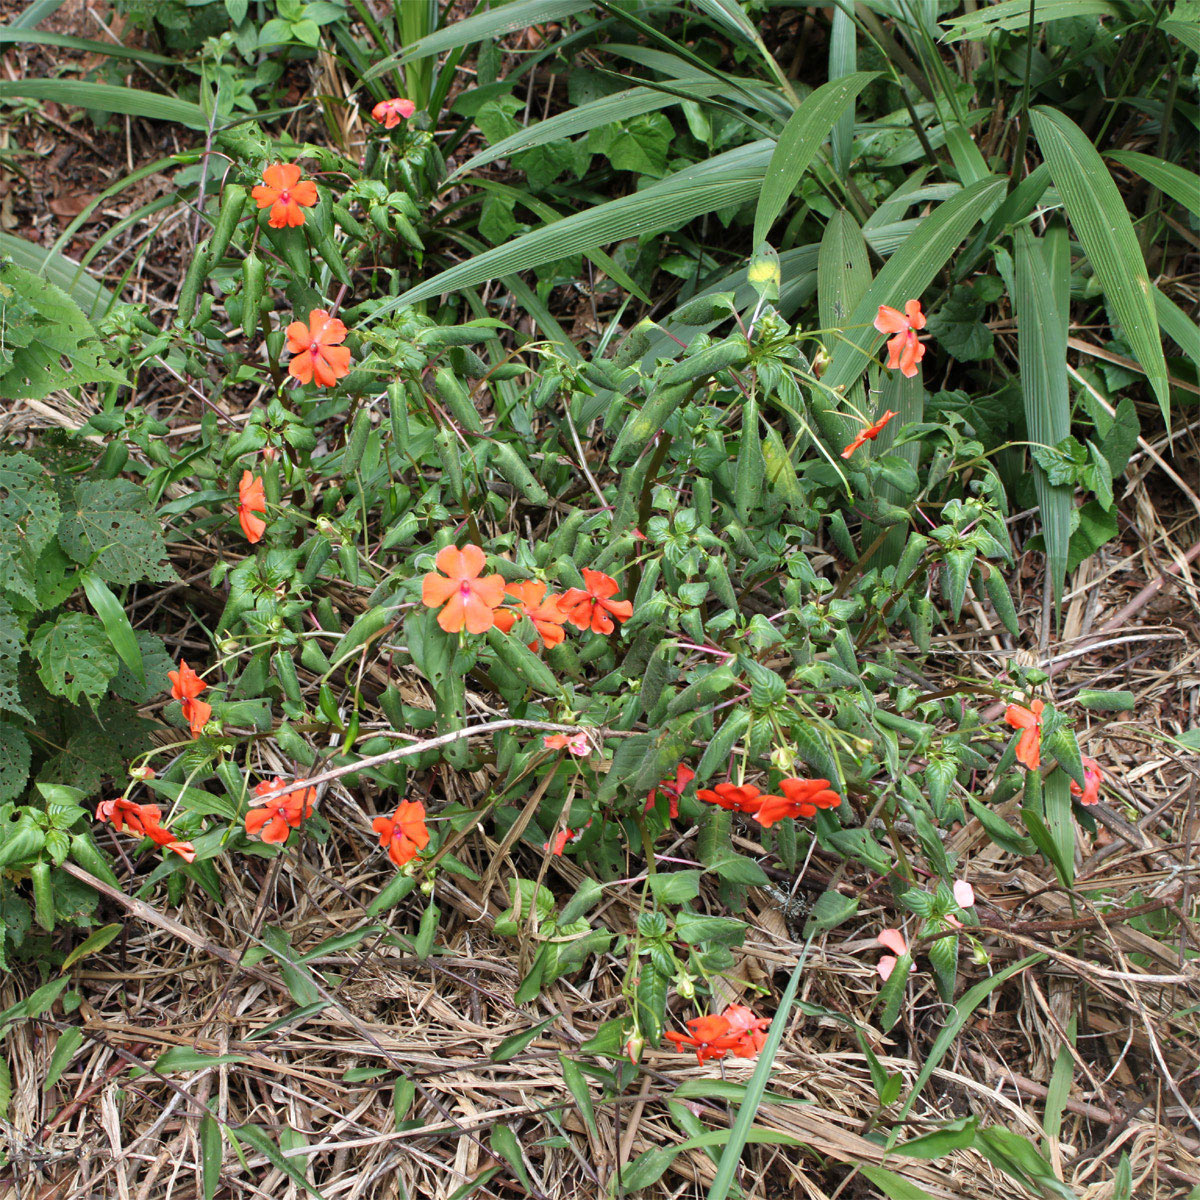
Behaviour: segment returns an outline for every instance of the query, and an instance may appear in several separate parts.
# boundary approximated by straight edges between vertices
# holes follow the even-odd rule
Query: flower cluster
[[[695,1050],[698,1062],[701,1066],[709,1058],[722,1059],[728,1052],[739,1058],[753,1059],[763,1047],[770,1021],[764,1018],[757,1018],[747,1006],[731,1004],[722,1014],[695,1018],[686,1022],[691,1032],[688,1036],[671,1030],[663,1035],[680,1049],[686,1046]]]
[[[284,844],[293,830],[298,828],[302,820],[311,816],[317,791],[312,787],[296,787],[277,777],[273,783],[265,780],[255,786],[254,795],[264,802],[261,806],[251,808],[245,818],[245,832],[251,836],[260,836],[263,842],[270,844]]]
[[[498,574],[483,575],[487,559],[481,547],[469,544],[460,549],[447,545],[435,557],[436,570],[425,575],[422,584],[422,603],[429,608],[440,608],[436,623],[447,632],[485,633],[494,626],[507,634],[522,616],[529,618],[542,642],[549,648],[564,641],[564,623],[606,635],[614,631],[613,617],[622,623],[632,615],[632,602],[613,599],[620,585],[603,572],[583,569],[584,589],[572,588],[561,594],[547,594],[546,584],[534,580],[507,582]],[[517,601],[514,607],[504,605],[506,595]],[[530,649],[537,650],[538,642],[530,642]]]
[[[699,799],[731,811],[742,812],[750,816],[766,829],[781,821],[790,818],[812,819],[818,809],[833,809],[839,807],[842,801],[841,796],[830,789],[830,781],[826,779],[806,780],[785,777],[778,786],[784,795],[764,794],[754,785],[739,785],[729,782],[718,784],[713,789],[701,789],[696,793]]]
[[[685,764],[681,764],[677,767],[675,779],[671,780],[664,779],[649,792],[643,811],[644,815],[652,811],[660,794],[667,799],[669,816],[672,820],[679,817],[679,801],[684,791],[695,777],[695,772]]]
[[[196,857],[192,843],[178,840],[172,832],[161,824],[161,810],[157,805],[139,804],[123,797],[113,800],[99,802],[96,811],[97,820],[110,821],[116,830],[150,838],[157,846],[177,854],[189,863]]]

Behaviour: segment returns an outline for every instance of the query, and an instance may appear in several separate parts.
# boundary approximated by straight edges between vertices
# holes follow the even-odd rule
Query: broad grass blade
[[[1132,223],[1116,185],[1095,148],[1077,125],[1058,111],[1040,106],[1030,109],[1032,127],[1072,225],[1093,266],[1130,347],[1146,373],[1168,425],[1170,421],[1168,380],[1149,278]]]
[[[782,211],[801,177],[812,161],[839,116],[876,73],[860,72],[823,85],[804,100],[789,120],[779,137],[767,168],[755,216],[753,242],[756,246],[765,241],[772,225]]]
[[[1018,331],[1018,347],[1024,408],[1030,440],[1034,444],[1055,446],[1070,434],[1070,404],[1066,368],[1066,313],[1060,309],[1054,281],[1046,245],[1022,227],[1015,235],[1015,303]],[[1048,566],[1056,602],[1060,601],[1065,578],[1070,532],[1072,490],[1068,487],[1051,485],[1041,467],[1035,462],[1031,466],[1039,502]]]
[[[1150,155],[1128,151],[1110,151],[1106,157],[1131,169],[1157,189],[1186,207],[1193,215],[1200,216],[1200,176],[1176,164]]]
[[[194,129],[206,129],[208,124],[204,112],[197,104],[177,98],[120,86],[67,79],[21,80],[13,82],[0,82],[0,99],[13,98],[52,100],[61,104],[179,123]]]
[[[829,80],[838,80],[853,74],[857,68],[856,28],[852,18],[842,7],[836,7],[833,14],[829,53]],[[831,137],[831,150],[834,169],[841,177],[848,174],[853,151],[854,112],[852,108],[837,118]]]

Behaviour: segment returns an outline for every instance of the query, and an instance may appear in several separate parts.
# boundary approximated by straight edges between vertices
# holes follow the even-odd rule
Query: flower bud
[[[831,361],[830,357],[826,350],[822,347],[812,359],[811,367],[813,375],[819,380],[828,367]]]
[[[770,761],[777,769],[785,773],[790,773],[793,769],[797,758],[795,748],[787,744],[774,747],[770,755]]]
[[[985,966],[989,964],[991,960],[991,956],[982,944],[975,943],[972,949],[972,960],[976,965]]]
[[[635,1031],[633,1035],[629,1038],[625,1046],[625,1052],[631,1062],[635,1063],[639,1062],[645,1045],[645,1040],[640,1031]]]
[[[221,654],[226,655],[233,655],[238,653],[241,648],[241,644],[237,639],[231,638],[227,638],[218,643],[218,648]]]
[[[695,977],[682,968],[676,976],[674,982],[677,993],[685,1000],[692,1000],[695,995]]]
[[[154,778],[156,773],[153,768],[147,765],[130,767],[129,774],[133,779],[143,781]]]

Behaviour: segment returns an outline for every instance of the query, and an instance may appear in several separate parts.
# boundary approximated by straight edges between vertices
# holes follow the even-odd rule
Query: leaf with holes
[[[31,715],[22,703],[19,685],[20,672],[19,667],[23,644],[23,630],[11,605],[0,596],[0,711],[12,712],[31,719]]]
[[[31,756],[29,743],[23,731],[15,725],[0,721],[0,803],[13,799],[22,793],[28,778]]]
[[[94,703],[106,693],[108,684],[120,667],[120,661],[107,636],[102,623],[96,618],[88,614],[74,612],[61,615],[55,622],[45,622],[36,629],[30,641],[31,652],[37,664],[37,673],[48,691],[76,703],[84,696]]]
[[[63,547],[72,558],[109,583],[127,585],[141,580],[170,581],[176,576],[168,561],[160,525],[153,513],[144,490],[127,479],[85,481],[76,486],[71,510],[64,515],[59,535]]]
[[[59,521],[59,503],[50,476],[43,466],[25,453],[0,455],[0,527],[5,532],[0,539],[0,589],[7,589],[32,601],[36,600],[34,564],[52,540]]]

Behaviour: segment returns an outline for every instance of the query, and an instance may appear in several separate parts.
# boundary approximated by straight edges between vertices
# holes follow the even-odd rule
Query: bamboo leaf
[[[832,129],[835,121],[868,82],[876,77],[876,72],[859,72],[823,85],[806,98],[788,121],[777,141],[767,168],[755,216],[753,242],[756,246],[765,241],[773,223],[783,210],[798,182]]]
[[[1070,432],[1070,402],[1066,368],[1066,313],[1059,311],[1044,245],[1023,227],[1015,234],[1015,304],[1018,330],[1018,346],[1023,401],[1030,442],[1039,445],[1057,446]],[[1072,488],[1051,485],[1042,467],[1035,462],[1030,465],[1039,502],[1048,565],[1056,601],[1061,599],[1065,578],[1071,528]]]
[[[1178,344],[1185,354],[1200,367],[1200,326],[1155,286],[1154,291],[1154,301],[1161,329],[1174,341]]]
[[[850,11],[838,5],[834,10],[830,38],[828,71],[830,80],[837,80],[852,75],[857,67],[856,28]],[[853,144],[854,112],[852,108],[840,115],[835,123],[831,136],[831,151],[834,170],[841,176],[848,175],[852,154]]]
[[[52,33],[30,28],[19,28],[15,24],[0,28],[0,44],[43,44],[91,53],[167,65],[175,64],[176,59],[113,43]]]
[[[1103,16],[1119,18],[1121,14],[1117,5],[1109,0],[1036,0],[1032,6],[1030,0],[1002,0],[1002,2],[985,5],[977,10],[944,22],[945,32],[943,40],[982,39],[1001,31],[1024,31],[1029,27],[1032,7],[1035,26],[1062,19]]]
[[[1131,169],[1154,187],[1186,207],[1195,215],[1200,216],[1200,175],[1160,158],[1140,153],[1127,151],[1110,151],[1107,157]]]
[[[1082,130],[1063,114],[1040,105],[1030,110],[1032,127],[1075,232],[1095,270],[1134,356],[1138,359],[1158,399],[1166,423],[1170,423],[1168,379],[1149,278],[1132,223],[1116,185],[1095,148]]]
[[[60,104],[178,123],[194,129],[207,129],[208,122],[203,111],[197,104],[177,98],[120,86],[59,78],[50,80],[29,79],[12,82],[0,82],[0,99],[13,98],[52,100]]]
[[[726,152],[673,175],[645,189],[551,223],[442,272],[376,310],[378,318],[399,307],[475,285],[512,272],[521,271],[644,233],[675,228],[701,214],[744,203],[758,194],[769,157],[770,142],[759,141]]]

